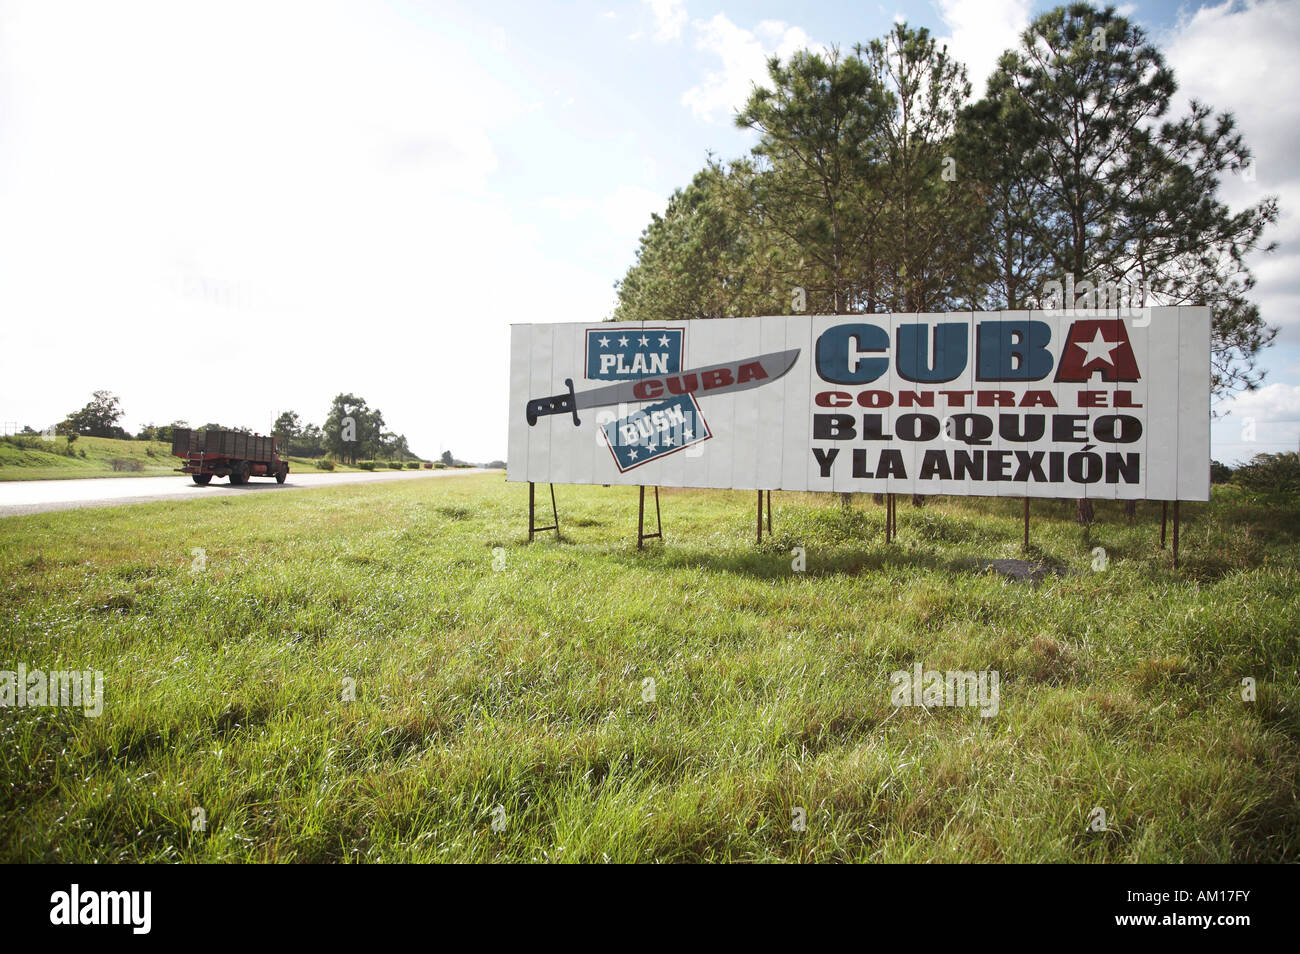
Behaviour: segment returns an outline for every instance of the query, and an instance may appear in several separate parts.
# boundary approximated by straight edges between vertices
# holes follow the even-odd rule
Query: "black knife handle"
[[[549,397],[529,400],[526,405],[526,418],[529,426],[534,426],[540,416],[572,412],[574,426],[581,425],[576,410],[576,400],[573,382],[571,378],[565,378],[567,393],[563,393]]]

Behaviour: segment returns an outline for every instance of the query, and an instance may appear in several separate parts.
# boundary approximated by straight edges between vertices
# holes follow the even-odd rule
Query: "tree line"
[[[1255,280],[1244,259],[1250,252],[1273,249],[1261,237],[1279,214],[1275,197],[1235,212],[1218,195],[1223,174],[1252,175],[1251,155],[1231,116],[1194,100],[1183,116],[1168,116],[1177,87],[1173,73],[1143,30],[1115,12],[1079,2],[1041,14],[1002,57],[981,98],[973,101],[964,68],[924,30],[897,23],[887,36],[842,52],[837,48],[769,60],[767,86],[755,88],[734,121],[759,135],[750,155],[724,162],[711,155],[689,185],[674,192],[663,215],[655,214],[641,236],[635,262],[618,284],[614,320],[655,321],[806,312],[835,314],[1203,304],[1212,308],[1212,391],[1217,394],[1259,386],[1258,355],[1276,336],[1249,297]],[[1080,501],[1080,519],[1091,520],[1091,505]]]
[[[318,458],[328,456],[343,463],[355,465],[360,459],[401,461],[421,460],[410,448],[406,436],[387,429],[380,409],[370,407],[364,399],[350,393],[339,393],[332,401],[323,426],[303,422],[295,411],[285,411],[278,416],[269,432],[281,440],[281,453],[287,456]],[[69,446],[81,435],[98,437],[170,442],[176,429],[191,427],[186,420],[176,420],[166,425],[146,424],[137,434],[131,435],[120,424],[124,411],[119,397],[106,390],[97,390],[83,407],[70,413],[51,430],[66,438]],[[228,430],[254,434],[253,428],[208,422],[195,430]],[[23,432],[33,434],[39,433],[28,425]]]
[[[411,452],[406,437],[386,429],[382,411],[369,406],[365,399],[350,393],[339,393],[332,401],[323,426],[303,422],[295,411],[285,411],[277,417],[272,432],[284,442],[290,454],[296,456],[329,456],[345,464],[355,465],[359,460],[383,459],[400,461],[419,459]]]

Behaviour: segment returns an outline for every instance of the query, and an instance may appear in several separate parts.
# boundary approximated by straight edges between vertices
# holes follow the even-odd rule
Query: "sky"
[[[1000,54],[1036,14],[1056,4],[1008,0],[809,4],[720,0],[639,0],[559,3],[495,2],[12,2],[0,0],[0,427],[55,424],[102,387],[122,397],[127,429],[179,419],[267,430],[284,409],[319,424],[340,391],[362,395],[425,458],[447,449],[471,462],[505,458],[510,323],[600,320],[608,316],[645,224],[712,154],[727,159],[746,154],[755,139],[731,120],[771,56],[834,44],[844,49],[884,34],[897,19],[932,30],[968,67],[977,93]],[[1179,103],[1193,97],[1234,114],[1257,160],[1251,172],[1224,180],[1223,194],[1235,208],[1273,194],[1282,201],[1276,252],[1253,261],[1263,316],[1281,331],[1261,362],[1268,378],[1260,391],[1216,403],[1212,450],[1224,462],[1300,446],[1300,56],[1300,1],[1121,4],[1164,50],[1180,84]]]

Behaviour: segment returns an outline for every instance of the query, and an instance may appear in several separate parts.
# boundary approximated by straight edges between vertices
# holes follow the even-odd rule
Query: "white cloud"
[[[662,42],[680,39],[688,19],[683,0],[642,0],[651,11],[655,24],[654,40]]]
[[[332,395],[344,389],[363,395],[426,456],[442,445],[469,459],[486,460],[504,454],[507,379],[500,367],[511,321],[596,320],[608,313],[611,279],[545,242],[497,184],[497,127],[523,115],[528,105],[447,34],[415,31],[365,7],[322,12],[315,6],[137,4],[123,9],[90,2],[72,13],[45,5],[5,6],[0,19],[0,328],[0,418],[42,426],[60,418],[98,386],[121,394],[130,428],[175,417],[267,428],[277,413],[290,407],[319,424]],[[611,220],[625,230],[635,194],[616,195],[591,231],[597,243]]]
[[[635,240],[648,223],[653,213],[662,213],[667,205],[665,197],[654,191],[633,185],[622,185],[604,199],[601,210],[602,216],[611,233],[620,240],[629,239]]]
[[[1184,115],[1188,100],[1195,98],[1218,112],[1231,111],[1256,160],[1248,175],[1224,176],[1221,195],[1236,210],[1270,195],[1278,196],[1281,210],[1278,225],[1265,234],[1265,240],[1277,240],[1281,247],[1270,256],[1256,255],[1249,261],[1259,281],[1253,294],[1266,321],[1283,329],[1278,341],[1290,340],[1300,326],[1300,161],[1300,101],[1294,93],[1300,86],[1300,59],[1295,54],[1295,43],[1300,34],[1300,4],[1285,0],[1204,6],[1192,15],[1184,15],[1168,34],[1159,38],[1180,87],[1175,115]]]
[[[951,33],[938,38],[939,44],[946,44],[951,54],[966,65],[974,98],[982,96],[987,78],[992,74],[1002,53],[1019,45],[1020,35],[1030,22],[1031,0],[938,0],[939,14]]]
[[[1214,457],[1228,463],[1245,462],[1258,453],[1277,453],[1296,450],[1300,443],[1300,385],[1292,385],[1278,382],[1267,385],[1256,391],[1239,394],[1216,405],[1216,411],[1222,416],[1214,422],[1212,446]]]
[[[1222,402],[1217,411],[1231,411],[1234,418],[1250,417],[1260,423],[1300,423],[1300,386],[1278,382],[1265,385],[1255,391],[1240,393]]]
[[[1258,177],[1265,185],[1269,179],[1277,181],[1278,166],[1293,169],[1300,154],[1300,98],[1295,94],[1300,85],[1300,60],[1294,49],[1300,34],[1300,5],[1290,0],[1241,4],[1229,2],[1201,8],[1192,17],[1184,17],[1162,44],[1184,98],[1196,98],[1219,109],[1232,109],[1258,156]]]
[[[613,241],[634,243],[650,220],[652,213],[662,213],[667,203],[666,198],[658,193],[637,185],[625,184],[599,199],[579,195],[547,196],[537,200],[537,206],[567,219],[583,216],[592,216],[601,220]]]
[[[730,118],[747,100],[755,84],[763,85],[767,79],[767,60],[774,55],[786,59],[796,51],[817,46],[801,28],[773,20],[763,21],[752,31],[735,25],[723,12],[706,21],[693,21],[697,49],[716,55],[722,62],[721,69],[707,72],[702,83],[686,91],[681,99],[697,117],[709,120]]]

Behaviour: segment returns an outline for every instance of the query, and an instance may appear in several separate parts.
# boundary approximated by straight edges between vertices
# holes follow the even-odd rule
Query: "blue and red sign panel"
[[[632,411],[626,416],[602,425],[603,434],[621,474],[622,473],[708,439],[712,436],[693,395],[688,393]]]

